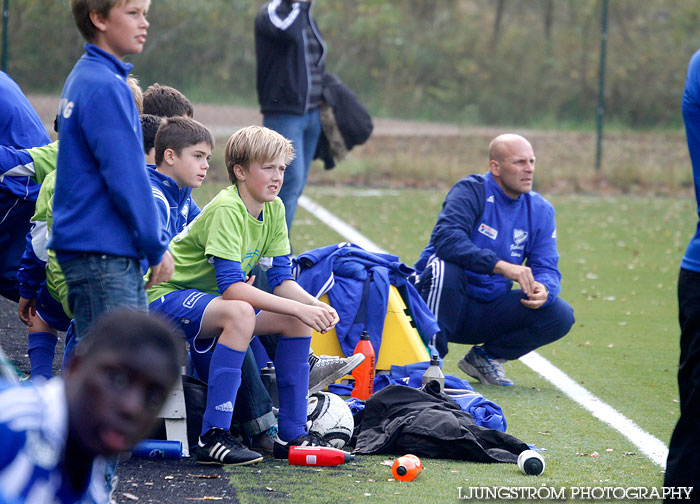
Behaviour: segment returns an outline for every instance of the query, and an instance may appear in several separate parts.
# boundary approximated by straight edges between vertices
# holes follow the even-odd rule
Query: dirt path
[[[391,136],[395,137],[414,136],[430,137],[441,136],[458,136],[466,134],[493,135],[498,134],[500,130],[486,127],[472,127],[466,128],[446,123],[437,123],[422,121],[411,121],[381,118],[373,118],[375,128],[373,132],[373,136]],[[217,104],[198,103],[194,105],[195,111],[195,118],[209,127],[217,137],[227,137],[238,128],[252,124],[262,124],[262,118],[257,108]],[[49,130],[51,129],[58,105],[58,97],[51,95],[29,95],[28,97]]]

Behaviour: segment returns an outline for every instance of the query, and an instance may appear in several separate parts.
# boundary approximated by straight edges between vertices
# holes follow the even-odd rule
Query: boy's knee
[[[255,310],[249,303],[242,301],[227,301],[226,310],[227,322],[243,326],[244,325],[251,325],[251,332],[255,324]]]
[[[295,317],[291,316],[284,316],[282,323],[282,327],[281,334],[288,337],[293,336],[303,336],[303,337],[312,335],[312,329],[308,326]]]

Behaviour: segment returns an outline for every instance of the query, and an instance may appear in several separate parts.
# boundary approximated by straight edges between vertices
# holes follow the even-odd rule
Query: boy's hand
[[[147,290],[154,286],[167,281],[171,278],[174,272],[174,261],[172,256],[168,250],[163,255],[161,262],[157,265],[151,268],[151,271],[148,282],[144,288]]]
[[[36,298],[29,299],[20,297],[18,307],[18,311],[19,317],[22,322],[29,327],[32,327],[31,317],[36,316]]]
[[[313,305],[301,305],[301,309],[298,315],[299,320],[316,331],[323,334],[331,330],[336,325],[339,320],[338,316],[334,309],[328,305],[323,306]]]

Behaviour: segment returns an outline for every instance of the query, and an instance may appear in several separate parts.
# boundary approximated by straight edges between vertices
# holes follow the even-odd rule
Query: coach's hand
[[[145,288],[148,289],[163,282],[169,281],[174,272],[174,261],[172,256],[168,250],[163,255],[161,262],[157,265],[151,268],[151,272]]]
[[[543,305],[546,301],[548,297],[548,291],[546,287],[542,284],[535,281],[535,287],[533,293],[526,299],[521,299],[521,303],[528,308],[533,309],[537,309]]]
[[[526,266],[518,265],[507,262],[508,261],[499,260],[496,264],[493,270],[493,274],[499,274],[510,280],[518,282],[523,292],[530,300],[535,292],[535,286],[536,282],[530,268]]]
[[[36,298],[29,299],[20,297],[18,307],[18,311],[19,317],[23,323],[29,327],[32,327],[31,318],[36,316]]]

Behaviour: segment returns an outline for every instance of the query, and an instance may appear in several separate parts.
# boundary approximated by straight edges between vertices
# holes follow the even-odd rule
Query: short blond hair
[[[126,81],[132,93],[139,115],[143,113],[143,92],[140,86],[138,79],[132,75],[129,75]]]
[[[229,138],[225,146],[225,163],[230,181],[235,184],[237,180],[234,171],[234,166],[239,165],[246,169],[253,163],[263,163],[271,161],[283,156],[285,165],[289,164],[294,158],[294,149],[291,142],[280,134],[268,128],[260,126],[248,126],[237,131]]]
[[[70,0],[71,10],[76,24],[81,34],[87,42],[94,42],[97,35],[97,30],[90,17],[91,12],[98,12],[102,17],[107,18],[110,12],[115,6],[127,3],[132,0]],[[150,0],[148,0],[148,5],[150,5]]]

